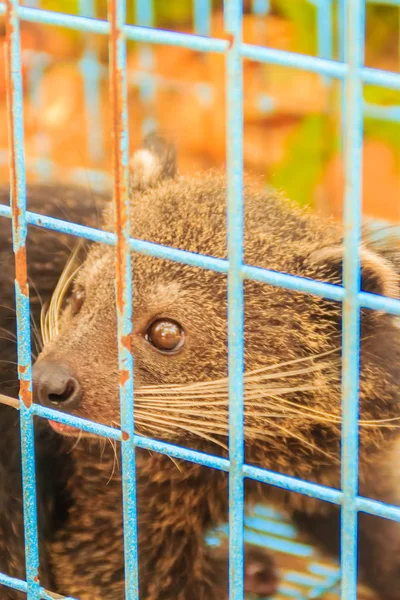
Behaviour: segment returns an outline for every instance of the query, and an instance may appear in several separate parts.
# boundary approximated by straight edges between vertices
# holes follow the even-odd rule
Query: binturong
[[[245,457],[247,463],[340,489],[342,303],[246,279],[244,283],[245,331],[244,413]],[[135,432],[220,456],[227,456],[228,432],[227,323],[227,275],[132,252],[133,302],[133,332],[131,337],[135,383]],[[206,531],[228,516],[228,475],[193,463],[171,460],[168,456],[137,449],[137,486],[140,599],[145,600],[219,600],[224,597],[211,554],[204,541]],[[57,320],[33,371],[35,400],[45,405],[115,427],[120,425],[115,286],[115,247],[94,244],[76,277],[69,302]],[[84,433],[53,422],[52,427],[71,442],[75,471],[68,486],[73,499],[67,524],[54,538],[49,553],[59,593],[84,599],[124,598],[121,478],[117,449]],[[226,260],[226,176],[212,171],[184,178],[177,173],[174,150],[164,141],[152,135],[133,157],[130,187],[132,237]],[[400,412],[398,397],[399,351],[398,318],[382,312],[363,309],[361,314],[359,494],[396,505],[400,501],[398,469]],[[296,206],[274,192],[245,177],[244,188],[244,263],[338,285],[342,284],[342,233],[336,225]],[[360,513],[359,522],[359,576],[385,600],[400,600],[400,524]],[[339,553],[339,507],[246,479],[246,502],[269,501],[286,511],[327,550]],[[394,242],[376,242],[366,230],[360,248],[362,290],[394,298],[399,297],[399,251]],[[112,204],[105,213],[104,228],[113,230]]]

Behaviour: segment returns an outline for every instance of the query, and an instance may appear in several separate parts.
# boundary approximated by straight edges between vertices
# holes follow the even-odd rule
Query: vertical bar
[[[7,107],[10,149],[10,190],[12,214],[13,249],[15,256],[16,279],[15,284],[17,327],[18,372],[20,383],[19,397],[20,407],[23,494],[25,550],[26,558],[27,600],[40,600],[40,586],[38,576],[39,561],[36,513],[36,497],[34,431],[32,407],[31,353],[30,330],[29,291],[27,277],[26,248],[27,225],[26,218],[26,189],[24,147],[23,101],[20,47],[20,32],[18,14],[18,0],[6,0],[6,46]]]
[[[347,62],[347,57],[348,49],[346,41],[346,33],[348,29],[347,0],[338,0],[338,14],[339,48],[338,57],[340,61]],[[346,130],[347,107],[346,90],[346,84],[343,79],[339,84],[340,88],[341,106],[341,120],[342,142],[343,161],[345,161],[345,141],[344,137]]]
[[[135,600],[139,599],[138,582],[137,551],[136,486],[136,471],[134,438],[133,359],[131,349],[132,319],[132,285],[131,262],[129,239],[130,235],[130,205],[128,191],[128,127],[127,104],[126,59],[126,40],[123,33],[126,16],[125,0],[109,0],[109,19],[111,27],[110,38],[110,95],[113,119],[113,135],[114,207],[115,231],[117,236],[116,253],[116,295],[118,330],[118,347],[120,378],[120,404],[121,408],[123,497],[125,575],[125,600]]]
[[[332,9],[331,0],[319,0],[316,5],[317,13],[318,46],[318,56],[322,58],[332,59]],[[328,82],[331,80],[327,79],[325,80]]]
[[[253,0],[252,7],[253,13],[260,16],[264,16],[268,14],[270,9],[270,1],[268,0]]]
[[[101,67],[99,63],[97,54],[93,38],[93,34],[88,34],[85,38],[85,51],[80,63],[80,68],[83,78],[86,118],[88,119],[87,134],[87,139],[88,151],[90,159],[96,162],[100,161],[103,156],[104,150],[103,129],[101,125],[100,90]],[[96,15],[95,4],[95,0],[79,0],[79,14],[83,16],[94,18]]]
[[[242,39],[242,0],[226,0],[224,6],[225,30],[231,41],[226,57],[227,137],[227,239],[229,265],[228,276],[228,364],[229,386],[229,453],[230,461],[229,484],[229,560],[230,564],[229,595],[230,600],[242,600],[244,587],[243,582],[243,565],[244,487],[243,472],[244,452],[243,407],[244,332],[243,283],[240,273],[243,259],[243,77],[240,50]]]
[[[28,81],[28,91],[32,106],[34,106],[36,113],[39,113],[41,104],[40,89],[40,85],[45,69],[49,63],[49,57],[45,54],[41,52],[35,52],[31,57],[31,61],[29,66]],[[52,167],[50,160],[46,157],[49,153],[49,136],[42,131],[35,131],[35,146],[36,152],[35,169],[41,180],[48,178],[51,175]]]
[[[40,92],[39,85],[46,67],[49,61],[49,57],[41,52],[37,52],[31,54],[28,75],[28,91],[31,103],[37,113],[40,111]],[[40,130],[35,133],[35,147],[37,157],[35,161],[35,171],[38,173],[41,180],[46,179],[51,173],[50,161],[45,158],[48,153],[49,142],[48,137]],[[38,4],[38,0],[27,0],[24,5],[31,8],[39,8]]]
[[[194,7],[194,17],[195,33],[204,36],[209,36],[211,32],[211,0],[195,0]]]
[[[145,109],[147,113],[143,123],[143,132],[145,135],[156,129],[156,124],[153,112],[152,105],[155,95],[155,81],[153,76],[154,62],[153,50],[151,46],[147,44],[146,45],[140,44],[139,51],[139,67],[141,71],[140,88],[140,96],[145,104]],[[135,5],[135,16],[136,24],[145,27],[152,27],[154,22],[153,0],[136,0]]]
[[[361,76],[364,53],[364,31],[365,25],[364,0],[348,0],[346,15],[346,51],[349,69],[345,84],[346,98],[346,129],[344,133],[345,147],[345,182],[343,282],[346,292],[343,304],[342,391],[342,416],[341,481],[343,496],[341,519],[341,563],[342,573],[341,598],[348,600],[357,600],[357,514],[355,499],[358,492],[358,407],[360,340],[360,307],[358,297],[360,286],[360,264],[359,249],[361,233],[362,181],[363,107],[363,86]]]

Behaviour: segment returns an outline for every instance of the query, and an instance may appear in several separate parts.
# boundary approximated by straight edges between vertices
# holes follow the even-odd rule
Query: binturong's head
[[[228,437],[227,322],[227,274],[150,256],[140,252],[132,252],[133,294],[133,330],[131,344],[134,358],[135,420],[137,433],[193,447],[223,452]],[[341,303],[247,279],[244,283],[245,327],[245,437],[249,460],[286,471],[296,471],[296,461],[331,466],[339,461],[341,376]],[[119,383],[115,289],[115,247],[98,244],[92,246],[74,281],[73,293],[33,370],[35,401],[108,425],[119,426]],[[226,177],[214,172],[185,177],[177,174],[174,151],[163,141],[151,135],[132,158],[130,187],[132,238],[223,259],[227,259],[226,210]],[[342,238],[335,225],[289,203],[277,194],[245,179],[244,192],[244,264],[341,285],[342,276]],[[360,396],[362,445],[374,448],[396,431],[394,418],[400,415],[397,399],[398,328],[395,316],[363,309],[361,327],[362,342]],[[398,297],[397,250],[365,240],[360,247],[363,291]],[[107,230],[114,229],[111,203],[104,222]],[[61,304],[62,285],[55,295],[55,306]],[[60,432],[72,434],[71,430],[54,425]]]

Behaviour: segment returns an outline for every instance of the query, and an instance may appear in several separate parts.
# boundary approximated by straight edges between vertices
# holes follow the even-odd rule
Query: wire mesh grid
[[[318,0],[319,57],[313,57],[242,43],[242,1],[226,0],[224,7],[225,37],[210,38],[210,0],[197,0],[194,11],[196,35],[154,29],[151,2],[136,2],[137,25],[126,25],[126,0],[109,0],[108,21],[94,19],[93,0],[80,0],[80,17],[38,9],[33,1],[22,7],[17,0],[8,0],[0,5],[0,12],[5,15],[7,32],[6,61],[10,147],[10,174],[11,206],[0,206],[0,216],[12,219],[16,274],[15,286],[18,332],[18,369],[20,381],[20,407],[26,564],[26,582],[0,574],[1,584],[26,592],[28,600],[50,597],[40,584],[35,489],[33,417],[38,416],[121,442],[122,454],[126,599],[138,599],[135,467],[135,447],[148,449],[229,473],[229,527],[230,599],[243,599],[244,479],[250,478],[341,506],[341,597],[350,600],[357,598],[357,513],[361,511],[400,522],[400,509],[358,495],[358,434],[357,430],[360,329],[360,309],[364,307],[400,316],[400,301],[360,292],[359,275],[360,266],[361,190],[363,115],[378,109],[364,104],[363,84],[372,84],[400,90],[400,74],[364,67],[365,0],[340,0],[339,7],[341,22],[340,61],[332,60],[332,43],[329,0]],[[344,279],[342,287],[258,268],[243,262],[243,211],[242,202],[243,134],[242,111],[243,105],[242,64],[244,58],[306,70],[340,82],[343,90],[343,130],[345,165],[344,255]],[[126,40],[145,42],[141,52],[141,65],[151,73],[151,44],[163,44],[222,54],[226,56],[227,140],[227,212],[228,260],[200,255],[131,238],[128,195],[128,153]],[[247,279],[321,296],[343,304],[341,491],[244,464],[243,444],[243,282]],[[131,252],[163,258],[226,274],[228,278],[229,420],[229,460],[134,434],[133,360],[129,344],[132,322]],[[113,153],[115,230],[114,234],[36,214],[26,210],[26,195],[20,38],[21,20],[67,27],[75,30],[109,36],[110,66],[110,95],[113,113]],[[52,410],[32,403],[30,327],[25,241],[29,224],[116,246],[116,285],[120,379],[121,429],[115,429]],[[86,82],[86,97],[94,122],[96,118],[96,91],[100,76],[92,75],[96,58],[88,49],[82,64]],[[153,80],[150,76],[141,80],[141,94],[154,94]],[[268,13],[268,1],[254,1],[253,9],[260,14]],[[40,62],[31,79],[32,84],[43,66]],[[381,109],[388,119],[393,118],[393,111]],[[146,130],[155,126],[150,118],[144,125]],[[91,141],[93,153],[100,145]]]

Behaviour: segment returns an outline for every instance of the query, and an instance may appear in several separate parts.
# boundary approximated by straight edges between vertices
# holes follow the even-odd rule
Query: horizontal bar
[[[347,64],[340,62],[302,54],[280,50],[243,43],[241,49],[241,53],[242,57],[255,61],[264,63],[273,64],[295,68],[313,72],[323,75],[341,79],[345,77],[348,69]]]
[[[9,588],[17,590],[23,592],[27,593],[27,585],[26,581],[25,581],[15,578],[8,576],[2,573],[0,573],[0,585],[3,585]]]
[[[400,74],[394,72],[364,67],[360,70],[361,72],[361,77],[364,84],[368,84],[375,85],[387,88],[395,89],[400,90]]]
[[[367,3],[373,5],[400,7],[400,0],[366,0]]]
[[[81,418],[73,415],[45,407],[38,404],[33,404],[32,406],[34,414],[45,419],[54,421],[61,424],[78,428],[85,432],[104,437],[108,437],[117,441],[121,441],[122,437],[121,431],[117,429]]]
[[[200,90],[205,90],[211,96],[214,87],[208,83],[190,83],[169,77],[164,77],[154,73],[149,74],[145,71],[135,70],[135,72],[130,74],[128,80],[129,84],[138,86],[140,87],[150,79],[157,86],[175,90],[190,89],[200,97]],[[393,122],[400,122],[400,105],[381,105],[364,102],[364,117]],[[106,181],[111,178],[106,172],[89,169],[75,168],[70,170],[71,178],[80,178],[86,182],[88,174],[92,177],[100,178],[102,180]],[[279,105],[275,106],[272,98],[268,96],[261,94],[259,100],[259,110],[263,113],[269,113],[275,110],[279,110]],[[27,162],[28,166],[32,168],[32,163],[37,163],[36,169],[46,169],[50,174],[53,164],[51,160],[38,158]],[[395,87],[398,87],[398,78],[396,73],[384,71],[378,71],[381,77],[387,78],[388,73],[392,81],[391,75],[395,74]],[[107,76],[108,70],[99,64],[99,76],[103,77]],[[8,156],[5,152],[4,156],[0,156],[0,164],[8,164]],[[367,77],[376,79],[377,75],[374,70],[367,70]],[[51,55],[41,53],[47,62],[51,60]]]
[[[277,272],[248,265],[243,265],[241,271],[243,278],[270,285],[283,287],[294,291],[314,294],[319,296],[328,298],[335,301],[343,301],[344,297],[344,289],[340,286],[316,281],[298,276]],[[400,310],[400,302],[397,310]]]
[[[363,497],[356,497],[356,506],[358,511],[363,512],[380,517],[400,522],[400,507]]]
[[[334,504],[341,504],[342,491],[298,479],[290,476],[274,472],[263,468],[245,464],[243,467],[244,476],[249,478],[269,485],[273,485],[280,488],[296,492]]]
[[[343,79],[349,70],[346,63],[306,55],[247,44],[241,44],[240,51],[242,57],[261,62],[302,69],[335,78]],[[123,30],[126,38],[133,41],[182,47],[201,52],[208,52],[225,53],[229,48],[229,40],[175,32],[131,25],[126,25]],[[75,16],[52,11],[23,7],[19,7],[18,12],[20,19],[38,23],[61,26],[80,31],[109,35],[111,27],[107,21],[79,16]],[[387,87],[400,90],[400,74],[393,72],[365,67],[361,69],[361,77],[364,83]],[[0,5],[0,15],[5,14],[5,5],[2,1]]]
[[[379,105],[367,103],[364,103],[364,114],[366,118],[394,122],[400,122],[400,105]]]
[[[320,282],[305,278],[288,274],[276,272],[249,265],[243,265],[241,272],[243,278],[300,292],[313,294],[340,302],[345,298],[345,291],[341,286]],[[132,251],[145,255],[181,263],[226,274],[228,270],[228,261],[209,256],[186,251],[146,241],[130,238],[130,244]],[[94,242],[115,245],[116,239],[114,234],[97,229],[26,211],[27,222],[32,225],[87,239]],[[383,311],[395,315],[400,315],[400,300],[394,299],[365,292],[359,294],[361,307],[370,309]],[[11,218],[11,211],[9,206],[0,204],[0,217]]]
[[[177,47],[183,47],[197,51],[222,53],[228,48],[229,44],[228,40],[213,38],[192,34],[186,34],[170,31],[132,25],[125,25],[123,28],[123,33],[126,39],[138,42],[171,45]],[[49,25],[60,26],[79,31],[104,35],[110,35],[111,28],[109,22],[101,19],[94,19],[82,16],[76,16],[58,12],[20,6],[18,10],[18,15],[21,20]],[[3,2],[0,5],[0,15],[5,13],[5,6]]]
[[[243,464],[243,476],[271,485],[299,493],[335,504],[341,504],[342,494],[340,490],[297,479],[293,477],[251,465]],[[149,438],[138,435],[134,435],[134,444],[140,448],[168,455],[174,458],[189,461],[204,466],[227,472],[229,472],[230,464],[229,460],[220,457]],[[41,406],[33,403],[32,408],[36,416],[79,428],[86,432],[120,441],[123,437],[120,430]],[[387,505],[378,501],[362,497],[357,497],[356,502],[357,510],[396,521],[400,521],[400,508],[393,505]],[[13,399],[0,395],[0,404],[5,402],[14,406],[18,401],[13,402]]]
[[[0,572],[0,584],[12,589],[27,593],[27,585],[26,581],[11,577],[4,574]],[[41,587],[40,589],[41,598],[45,600],[78,600],[72,597],[68,597],[53,593]]]
[[[248,44],[242,44],[241,51],[241,55],[245,58],[260,62],[279,65],[303,70],[316,73],[338,79],[344,79],[348,73],[348,67],[347,63],[291,52],[269,48]],[[382,87],[400,90],[400,74],[394,72],[371,68],[365,67],[360,69],[360,75],[364,84],[368,84],[377,85]]]
[[[217,456],[175,445],[167,442],[163,442],[152,438],[147,438],[139,435],[135,435],[134,438],[136,446],[148,450],[153,451],[170,456],[170,457],[195,463],[204,466],[226,472],[229,472],[230,464],[229,460]]]

